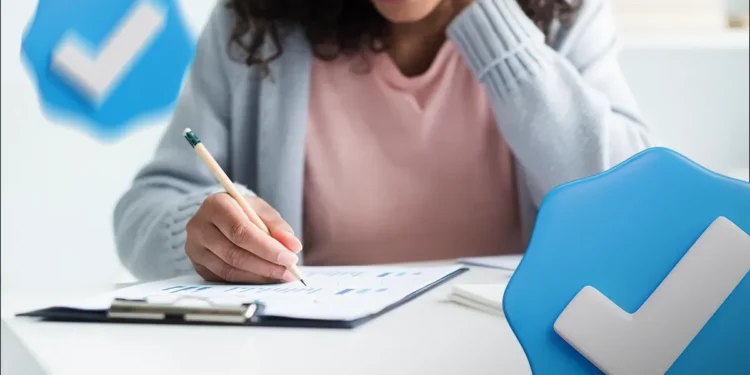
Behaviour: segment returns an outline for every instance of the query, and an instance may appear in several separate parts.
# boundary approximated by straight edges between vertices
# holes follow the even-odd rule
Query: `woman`
[[[218,5],[200,38],[196,58],[170,125],[152,160],[140,173],[115,210],[115,229],[119,256],[134,275],[142,279],[166,278],[195,270],[205,279],[257,283],[291,280],[284,266],[299,260],[311,265],[387,263],[523,252],[541,197],[560,184],[598,173],[649,146],[648,133],[616,60],[616,40],[610,10],[605,0],[586,0],[580,5],[561,0],[381,0],[333,0],[321,1],[231,0]],[[270,228],[270,236],[251,224],[236,202],[227,195],[181,136],[188,126],[196,132]]]

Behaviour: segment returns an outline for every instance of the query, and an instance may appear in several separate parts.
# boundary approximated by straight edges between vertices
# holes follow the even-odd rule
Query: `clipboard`
[[[158,302],[134,299],[115,298],[108,309],[97,310],[57,306],[16,314],[16,316],[39,318],[43,321],[56,322],[118,323],[135,324],[159,324],[249,326],[303,328],[353,329],[407,303],[469,269],[463,267],[416,291],[375,313],[353,320],[335,320],[292,318],[264,315],[268,303],[256,301],[244,304],[217,304],[208,299],[191,296],[181,296],[170,302]]]
[[[223,305],[213,303],[209,300],[194,297],[182,296],[170,303],[160,302],[150,302],[146,300],[139,300],[116,298],[107,310],[91,310],[68,307],[53,307],[17,314],[17,316],[35,317],[50,321],[89,322],[126,323],[186,324],[248,325],[257,322],[259,316],[265,308],[265,304],[256,302],[239,305]],[[186,300],[204,302],[201,304],[179,305]]]

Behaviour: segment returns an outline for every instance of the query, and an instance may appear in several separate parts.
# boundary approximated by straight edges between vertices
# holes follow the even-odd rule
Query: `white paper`
[[[518,266],[523,256],[522,254],[516,254],[512,255],[494,256],[463,258],[459,259],[459,263],[468,265],[485,267],[508,270],[515,270]]]
[[[191,278],[180,278],[137,285],[129,287],[84,301],[80,301],[64,306],[85,309],[106,309],[114,298],[143,299],[157,303],[189,303],[240,304],[258,301],[266,304],[265,316],[328,320],[353,320],[376,313],[401,300],[413,293],[436,282],[461,268],[460,266],[431,267],[383,267],[363,266],[359,267],[303,267],[302,271],[307,287],[298,282],[267,285],[245,285],[201,283]]]
[[[450,300],[480,310],[495,314],[502,314],[502,304],[505,290],[508,283],[501,283],[499,284],[464,284],[454,285],[452,292],[449,297]]]

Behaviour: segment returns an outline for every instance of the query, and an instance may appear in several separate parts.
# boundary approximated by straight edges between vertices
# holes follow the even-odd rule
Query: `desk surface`
[[[474,267],[469,271],[407,304],[352,330],[197,326],[175,326],[40,322],[34,319],[3,316],[3,368],[9,368],[5,361],[22,361],[26,354],[36,362],[23,364],[24,372],[57,375],[107,374],[111,375],[154,374],[295,374],[378,374],[530,374],[525,355],[504,318],[491,315],[445,301],[445,297],[454,283],[491,283],[506,280],[508,272]]]

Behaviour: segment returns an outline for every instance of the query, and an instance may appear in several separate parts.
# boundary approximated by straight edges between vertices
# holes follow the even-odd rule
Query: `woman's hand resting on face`
[[[226,193],[219,193],[208,197],[188,223],[185,250],[195,269],[200,276],[209,281],[238,282],[256,284],[296,280],[284,267],[298,262],[297,254],[303,246],[293,233],[292,229],[271,206],[258,197],[246,197],[251,206],[258,214],[270,231],[269,235],[253,224],[236,201]]]

